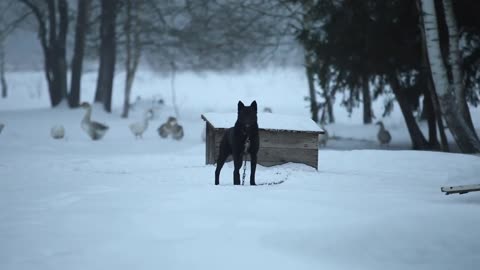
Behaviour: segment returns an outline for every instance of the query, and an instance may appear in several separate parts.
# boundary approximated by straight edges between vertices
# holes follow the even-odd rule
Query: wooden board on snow
[[[476,184],[474,185],[469,185],[451,186],[441,187],[441,191],[446,193],[446,195],[455,194],[455,193],[464,194],[470,192],[480,191],[480,184]]]

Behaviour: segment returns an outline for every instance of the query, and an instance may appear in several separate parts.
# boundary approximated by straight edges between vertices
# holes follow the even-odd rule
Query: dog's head
[[[257,125],[257,105],[256,101],[253,101],[250,106],[245,106],[240,100],[238,103],[238,114],[237,123],[247,130],[246,131],[250,130],[252,127],[256,127]]]

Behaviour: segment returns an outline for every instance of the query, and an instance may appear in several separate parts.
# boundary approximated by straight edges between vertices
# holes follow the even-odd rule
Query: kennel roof
[[[307,117],[301,117],[289,115],[266,113],[257,113],[259,129],[283,131],[315,133],[322,134],[324,132],[314,121]],[[215,128],[226,129],[234,126],[237,118],[237,113],[204,113],[201,117]]]

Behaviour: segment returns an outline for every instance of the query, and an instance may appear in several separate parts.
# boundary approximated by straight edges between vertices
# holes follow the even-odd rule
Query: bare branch
[[[38,6],[34,4],[31,0],[19,0],[23,3],[32,11],[37,21],[39,29],[39,37],[42,48],[43,49],[45,54],[49,53],[48,52],[48,45],[46,37],[46,26],[43,14]]]

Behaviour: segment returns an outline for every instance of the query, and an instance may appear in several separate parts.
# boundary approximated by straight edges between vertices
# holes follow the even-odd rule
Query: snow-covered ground
[[[0,122],[7,124],[0,136],[0,270],[33,269],[284,269],[478,269],[480,262],[480,193],[444,196],[440,191],[440,186],[480,183],[480,158],[468,155],[408,151],[409,141],[398,107],[384,122],[393,135],[392,147],[380,150],[375,140],[377,126],[361,126],[359,112],[349,119],[342,108],[336,108],[337,124],[326,127],[332,135],[348,139],[331,142],[319,151],[319,171],[296,163],[267,168],[258,166],[257,183],[285,180],[283,184],[272,186],[232,186],[232,163],[222,169],[221,186],[213,186],[214,166],[205,165],[205,146],[201,139],[203,123],[199,115],[206,112],[234,112],[239,98],[248,104],[256,98],[260,110],[268,106],[276,113],[308,118],[304,73],[299,69],[254,71],[241,74],[178,74],[175,85],[180,113],[179,120],[186,132],[182,141],[160,139],[155,130],[173,111],[170,100],[170,79],[144,70],[134,83],[133,99],[139,94],[146,105],[152,97],[163,98],[165,103],[141,140],[135,140],[127,125],[139,119],[146,107],[137,106],[128,120],[119,117],[122,94],[122,75],[115,79],[114,114],[106,114],[95,104],[93,119],[108,124],[110,129],[103,140],[92,142],[80,128],[83,109],[49,109],[43,74],[38,72],[8,74],[11,97],[0,101]],[[88,73],[84,79],[82,100],[90,101],[93,95],[96,74]],[[66,128],[66,140],[50,139],[50,127],[60,123]],[[380,116],[381,100],[373,107]],[[477,109],[473,116],[480,125]]]

